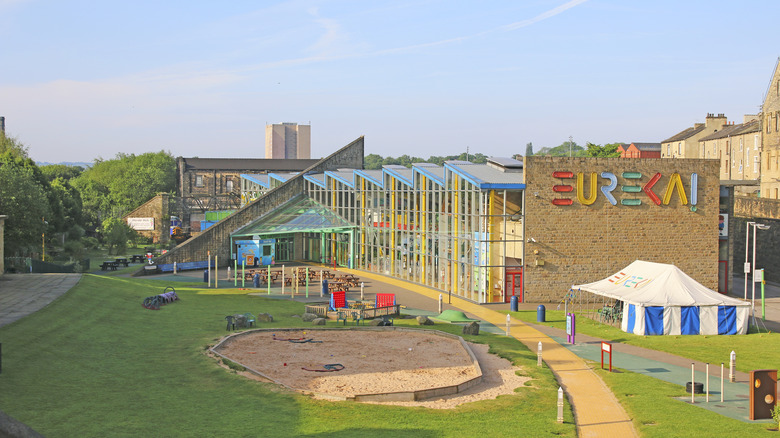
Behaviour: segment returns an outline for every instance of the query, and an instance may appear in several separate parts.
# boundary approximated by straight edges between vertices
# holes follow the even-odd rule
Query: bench
[[[100,265],[101,269],[101,270],[106,271],[111,270],[116,271],[118,268],[118,263],[114,261],[105,261]]]
[[[199,269],[204,269],[208,268],[209,261],[205,260],[203,261],[189,262],[177,263],[177,271],[181,271]],[[168,264],[161,264],[157,265],[160,272],[173,272],[173,263]],[[211,268],[214,268],[213,263]]]

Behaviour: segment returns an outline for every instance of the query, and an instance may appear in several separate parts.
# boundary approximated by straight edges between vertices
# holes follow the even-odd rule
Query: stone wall
[[[219,255],[219,266],[227,266],[231,257],[230,235],[235,231],[251,223],[260,217],[283,205],[293,197],[304,192],[305,185],[303,175],[307,173],[319,173],[340,168],[351,168],[362,169],[364,154],[364,138],[360,137],[333,154],[323,159],[260,198],[238,210],[228,217],[207,229],[201,234],[186,241],[164,255],[156,259],[158,263],[177,263],[207,260],[209,252],[212,256]]]
[[[137,231],[138,234],[147,238],[152,239],[154,243],[166,243],[169,241],[170,213],[169,207],[170,197],[168,193],[160,193],[122,218],[124,222],[128,224],[128,218],[154,218],[154,230],[148,231],[142,230]]]
[[[759,218],[780,219],[780,200],[776,199],[748,197],[736,196],[734,200],[734,215],[747,218]]]
[[[718,244],[719,185],[717,160],[688,159],[680,160],[658,159],[582,158],[530,156],[525,158],[526,203],[525,210],[525,302],[558,302],[572,285],[592,282],[607,277],[636,260],[673,264],[707,287],[718,290]],[[658,172],[662,177],[651,189],[662,201],[672,173],[679,173],[688,203],[683,205],[676,189],[668,205],[657,205],[644,193],[623,193],[620,186],[645,185]],[[609,183],[608,179],[598,176],[597,196],[591,205],[578,203],[576,176],[578,172],[584,173],[583,198],[591,198],[590,181],[592,172],[610,172],[617,176],[617,188],[611,192],[617,200],[617,205],[612,205],[599,188]],[[697,205],[694,212],[691,208],[691,175],[698,173]],[[575,179],[553,178],[554,171],[569,171],[574,173]],[[554,198],[573,199],[573,205],[559,206],[551,204]],[[571,192],[554,192],[553,185],[571,185],[576,189]],[[641,179],[632,180],[623,177],[623,172],[641,172]],[[621,205],[623,199],[641,199],[641,206]]]

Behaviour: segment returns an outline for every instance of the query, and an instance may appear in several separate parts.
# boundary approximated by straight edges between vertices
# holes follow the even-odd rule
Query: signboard
[[[720,213],[719,216],[719,222],[718,226],[719,232],[719,237],[728,237],[728,214]]]
[[[601,344],[601,368],[604,369],[604,355],[605,353],[609,354],[609,367],[610,373],[612,370],[612,344],[607,342],[602,341]]]
[[[756,269],[753,276],[754,278],[754,282],[758,283],[763,282],[764,278],[764,269]]]
[[[150,231],[154,230],[154,218],[127,218],[127,223],[129,227],[137,231]]]
[[[567,341],[572,344],[575,344],[576,326],[576,319],[574,313],[567,313],[566,318],[566,325]]]

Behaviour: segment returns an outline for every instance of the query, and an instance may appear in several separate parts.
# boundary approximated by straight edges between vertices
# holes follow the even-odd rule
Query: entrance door
[[[522,287],[523,283],[522,278],[522,268],[511,269],[507,269],[506,273],[505,286],[506,284],[505,302],[510,302],[512,296],[517,296],[520,303],[524,302],[523,299],[523,292]]]

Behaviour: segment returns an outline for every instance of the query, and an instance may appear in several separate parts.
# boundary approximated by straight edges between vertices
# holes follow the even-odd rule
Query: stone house
[[[745,116],[745,123],[727,125],[718,131],[699,139],[700,149],[699,154],[704,158],[718,159],[720,163],[720,180],[734,182],[741,181],[750,182],[749,186],[736,184],[736,193],[749,194],[757,193],[758,187],[757,183],[761,174],[761,139],[760,124],[757,116]]]
[[[761,197],[775,199],[780,199],[780,58],[778,58],[773,74],[766,91],[760,116],[762,137],[762,168],[760,187]]]
[[[705,158],[700,156],[699,139],[717,131],[727,124],[727,119],[722,113],[717,115],[711,114],[706,115],[705,123],[697,123],[692,127],[688,128],[669,138],[661,142],[661,158]]]

